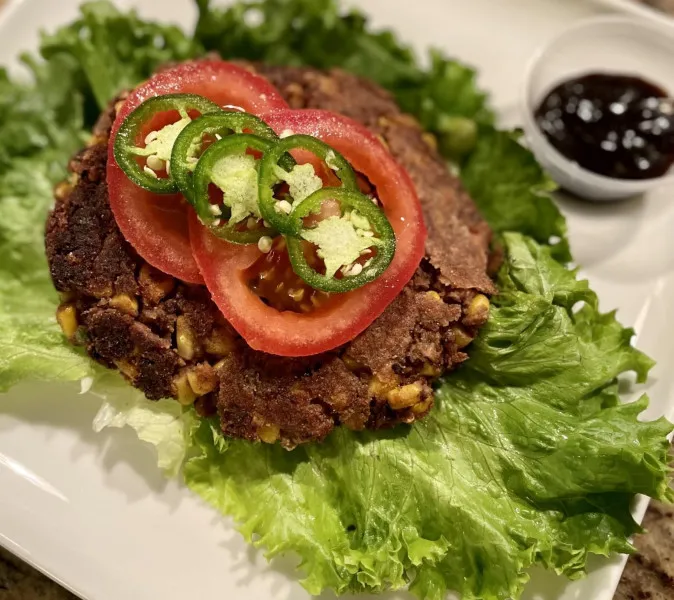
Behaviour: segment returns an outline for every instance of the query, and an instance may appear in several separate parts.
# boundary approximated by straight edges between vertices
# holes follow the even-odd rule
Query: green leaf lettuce
[[[441,146],[461,154],[472,146],[477,126],[490,126],[494,115],[487,104],[486,94],[477,88],[473,69],[434,50],[429,53],[430,68],[424,70],[410,48],[402,44],[391,31],[374,32],[368,26],[366,17],[357,10],[340,11],[334,0],[267,0],[237,3],[227,8],[212,7],[211,0],[196,0],[201,14],[194,35],[205,49],[218,52],[223,56],[265,62],[269,64],[306,65],[322,69],[338,67],[373,80],[391,91],[402,108],[416,116],[424,128],[438,135]],[[457,129],[470,132],[455,139]]]
[[[162,400],[155,402],[147,401],[141,393],[135,390],[130,390],[128,384],[116,374],[98,374],[92,383],[94,393],[102,395],[104,401],[94,420],[93,427],[95,431],[99,432],[108,427],[121,428],[128,426],[134,429],[140,440],[156,446],[158,465],[168,476],[176,476],[185,459],[198,423],[198,418],[194,412],[185,410],[180,404],[172,400]]]
[[[19,85],[11,81],[4,70],[0,70],[0,257],[0,392],[27,378],[50,380],[76,380],[89,374],[92,365],[89,360],[64,342],[61,331],[55,322],[54,313],[57,296],[52,285],[43,249],[45,215],[53,200],[52,187],[66,176],[66,167],[70,154],[84,141],[82,112],[74,82],[60,59],[49,65],[39,64],[29,57],[24,57],[24,62],[32,71],[36,85]]]
[[[162,64],[171,61],[182,61],[193,57],[200,53],[200,46],[178,28],[144,21],[134,12],[122,12],[105,0],[99,0],[82,4],[80,18],[70,25],[62,28],[52,35],[42,35],[41,54],[47,60],[58,57],[68,60],[90,110],[103,109],[111,99],[122,90],[134,87]],[[95,100],[96,106],[90,104]]]
[[[323,444],[302,447],[292,452],[230,440],[224,456],[215,448],[210,428],[204,425],[195,441],[202,455],[188,461],[183,470],[187,484],[222,511],[237,517],[248,540],[255,533],[271,555],[290,550],[300,554],[307,577],[303,583],[312,594],[330,586],[339,592],[370,591],[401,587],[412,581],[411,589],[421,598],[444,598],[447,590],[457,590],[466,598],[494,599],[518,596],[527,578],[525,569],[536,561],[574,578],[583,572],[588,551],[604,554],[630,550],[626,538],[638,529],[629,514],[629,501],[635,492],[668,499],[666,459],[670,424],[663,420],[644,424],[636,419],[647,403],[619,404],[615,376],[630,369],[643,376],[653,363],[629,344],[631,333],[621,328],[612,316],[598,313],[594,295],[553,259],[549,251],[519,233],[504,236],[508,262],[498,278],[503,292],[495,298],[490,319],[465,368],[447,377],[438,388],[436,408],[424,422],[387,434],[338,431]],[[580,297],[588,303],[579,313],[571,309]]]
[[[74,23],[42,38],[41,53],[45,61],[26,55],[20,58],[32,75],[33,82],[18,83],[11,80],[5,69],[0,69],[0,257],[0,392],[27,378],[47,380],[77,380],[92,373],[92,365],[88,358],[65,342],[54,317],[57,295],[53,288],[44,254],[44,226],[46,214],[53,202],[52,188],[67,177],[66,167],[71,155],[82,146],[99,111],[120,90],[135,85],[167,60],[183,60],[199,52],[199,44],[176,28],[142,21],[135,13],[122,13],[108,2],[83,3],[81,17]]]

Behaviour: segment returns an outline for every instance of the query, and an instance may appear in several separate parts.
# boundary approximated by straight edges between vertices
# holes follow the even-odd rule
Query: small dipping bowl
[[[619,179],[593,173],[561,154],[547,139],[535,120],[535,112],[546,96],[560,83],[583,75],[600,73],[640,77],[666,90],[669,96],[674,96],[674,26],[643,21],[635,17],[609,16],[584,21],[566,31],[536,53],[527,70],[523,98],[522,114],[526,143],[541,164],[561,187],[583,198],[594,200],[616,200],[642,194],[655,187],[674,181],[674,168],[670,168],[664,176],[648,179]]]

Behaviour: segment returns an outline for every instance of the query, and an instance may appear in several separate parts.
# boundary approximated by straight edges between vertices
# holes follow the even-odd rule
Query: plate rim
[[[654,7],[646,5],[636,0],[589,0],[595,3],[614,10],[627,14],[636,15],[649,20],[653,20],[674,28],[674,17],[662,12]]]

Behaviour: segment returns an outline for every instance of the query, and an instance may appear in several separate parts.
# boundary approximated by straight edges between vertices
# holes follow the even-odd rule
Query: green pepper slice
[[[255,157],[246,151],[251,150],[264,153],[273,147],[274,142],[252,134],[232,134],[214,143],[203,153],[195,168],[192,181],[193,187],[193,205],[201,222],[211,230],[216,236],[236,244],[255,244],[264,236],[274,237],[277,233],[270,227],[259,225],[262,218],[259,214],[257,181],[258,177]],[[210,184],[214,184],[224,192],[224,203],[220,205],[212,204],[209,191]]]
[[[242,112],[224,112],[204,115],[194,120],[185,127],[176,139],[171,156],[171,176],[177,185],[180,191],[190,203],[194,205],[192,176],[198,162],[198,156],[202,149],[204,137],[209,136],[219,139],[237,133],[249,132],[259,137],[273,141],[277,141],[278,137],[272,129],[261,119],[251,114]],[[281,162],[291,169],[295,162],[290,155],[286,155]]]
[[[333,216],[318,222],[314,227],[304,228],[298,237],[286,238],[289,256],[293,269],[298,276],[314,289],[334,293],[343,293],[359,288],[376,279],[387,269],[394,257],[396,246],[395,234],[384,212],[373,203],[371,199],[357,191],[344,188],[325,188],[316,192],[295,206],[290,216],[299,221],[314,214],[319,214],[325,201],[333,200],[339,203],[342,216]],[[305,255],[305,241],[317,245],[317,255],[324,260],[325,274],[320,273],[309,264]]]
[[[145,189],[158,194],[170,194],[178,191],[178,187],[171,175],[171,154],[174,143],[179,134],[192,120],[188,113],[195,110],[203,114],[223,111],[217,104],[206,98],[192,94],[169,94],[150,98],[140,105],[122,122],[115,139],[113,149],[116,162],[132,182]],[[143,147],[138,145],[143,126],[152,120],[158,113],[177,111],[181,118],[175,123],[165,126],[161,130],[150,132],[145,138]],[[146,164],[141,166],[138,161],[138,157],[146,157]],[[167,177],[159,177],[157,171],[166,170]]]
[[[280,165],[281,159],[293,149],[305,149],[322,159],[336,174],[345,189],[357,190],[358,186],[356,176],[350,164],[341,154],[319,139],[306,135],[292,135],[280,141],[262,157],[259,173],[259,200],[261,214],[273,227],[283,234],[297,236],[302,228],[301,218],[293,215],[293,204],[287,200],[277,201],[274,196],[274,187],[281,179],[289,183],[293,203],[297,204],[322,187],[322,181],[317,176],[310,165],[296,165],[289,172]]]

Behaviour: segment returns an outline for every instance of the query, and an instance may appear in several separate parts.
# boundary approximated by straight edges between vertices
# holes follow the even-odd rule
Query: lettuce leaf
[[[0,392],[27,378],[47,380],[77,380],[92,373],[92,363],[82,352],[65,343],[54,317],[57,295],[53,288],[44,254],[44,225],[46,214],[53,201],[52,187],[67,177],[66,167],[70,156],[82,146],[101,107],[120,90],[134,85],[152,73],[158,65],[169,60],[183,60],[199,52],[199,45],[176,28],[142,21],[135,13],[122,13],[107,2],[83,3],[81,19],[53,34],[43,36],[41,48],[43,60],[27,55],[21,59],[32,75],[33,82],[21,83],[11,81],[5,69],[0,69],[0,257]]]
[[[226,8],[212,7],[211,0],[197,0],[200,14],[194,37],[206,50],[219,52],[223,57],[265,62],[269,64],[306,65],[322,69],[338,67],[371,79],[392,92],[403,109],[415,115],[424,128],[438,135],[441,146],[453,147],[451,139],[456,132],[458,116],[463,128],[493,123],[493,113],[487,104],[487,95],[476,86],[476,72],[471,68],[447,57],[437,50],[431,50],[428,58],[429,68],[423,68],[409,47],[401,43],[391,31],[371,31],[365,16],[357,10],[341,11],[335,0],[258,0],[251,2],[238,2]]]
[[[564,219],[550,198],[551,183],[514,135],[492,129],[492,115],[470,69],[435,53],[427,70],[388,32],[371,32],[360,13],[341,14],[332,0],[274,0],[211,10],[208,0],[198,0],[201,16],[194,39],[101,2],[85,3],[79,21],[44,38],[42,63],[26,57],[38,84],[18,85],[0,71],[0,332],[0,391],[28,377],[55,380],[95,377],[94,391],[106,397],[95,428],[132,426],[142,440],[157,447],[159,466],[172,476],[182,465],[185,484],[221,511],[236,517],[247,540],[266,548],[270,557],[289,551],[301,556],[305,587],[313,594],[330,587],[338,592],[379,591],[408,585],[420,598],[441,599],[447,590],[458,590],[466,599],[497,600],[519,596],[531,564],[540,564],[574,578],[583,575],[588,553],[629,552],[628,537],[638,529],[628,510],[635,493],[669,500],[666,435],[673,427],[665,421],[643,422],[638,418],[648,401],[620,404],[616,377],[631,370],[643,381],[653,362],[629,344],[633,332],[598,310],[597,296],[563,264],[570,259]],[[52,201],[51,187],[63,178],[69,154],[81,144],[100,107],[119,90],[145,78],[157,64],[198,54],[202,45],[231,57],[322,67],[339,66],[378,80],[395,94],[401,104],[441,137],[441,147],[454,153],[459,129],[477,136],[462,146],[461,177],[499,237],[506,254],[489,322],[471,349],[471,361],[438,384],[436,409],[424,422],[388,432],[336,432],[324,444],[301,447],[294,451],[223,438],[216,422],[202,420],[173,402],[150,403],[116,377],[104,377],[63,340],[53,317],[56,300],[49,278],[42,243],[44,217]]]
[[[429,418],[411,428],[385,433],[336,432],[324,443],[290,451],[229,440],[225,455],[215,447],[210,427],[204,424],[195,441],[202,455],[188,460],[184,468],[185,483],[220,510],[237,518],[247,539],[266,548],[271,556],[291,550],[301,555],[305,587],[314,595],[327,586],[341,593],[399,588],[408,584],[420,598],[441,599],[451,589],[468,598],[494,599],[518,596],[527,578],[525,568],[537,562],[574,578],[582,574],[588,553],[629,552],[627,537],[638,529],[628,510],[634,492],[671,500],[666,465],[670,424],[663,420],[645,424],[636,419],[648,404],[645,398],[628,405],[620,404],[614,377],[631,369],[644,378],[653,362],[630,346],[631,331],[621,328],[612,316],[598,313],[595,295],[552,257],[549,249],[518,233],[503,236],[508,260],[498,279],[503,292],[495,298],[490,320],[473,349],[467,367],[445,378],[437,390],[437,406]],[[587,302],[581,311],[572,310],[580,298]]]
[[[70,155],[84,140],[82,111],[77,88],[62,59],[47,65],[41,64],[26,56],[22,61],[33,73],[35,84],[19,86],[10,80],[5,70],[0,70],[0,257],[0,392],[27,378],[47,380],[77,380],[91,372],[91,364],[88,358],[65,343],[53,316],[57,297],[50,279],[43,248],[45,214],[52,202],[54,185],[66,177],[66,166]]]
[[[42,36],[41,55],[48,60],[58,57],[69,61],[74,76],[78,82],[79,91],[83,94],[91,111],[91,118],[122,90],[132,88],[155,71],[158,66],[169,61],[183,61],[202,53],[201,46],[176,27],[142,21],[135,11],[122,12],[106,0],[98,0],[82,4],[80,18],[70,25],[59,29],[56,33]]]
[[[517,231],[530,236],[541,244],[552,245],[555,258],[563,262],[571,261],[565,219],[549,195],[557,186],[546,174],[529,151],[520,145],[517,134],[488,128],[481,132],[473,152],[466,158],[461,169],[461,179],[482,213],[494,231]]]
[[[99,369],[97,375],[92,383],[92,393],[103,398],[103,403],[94,420],[93,427],[95,432],[99,432],[108,427],[121,428],[128,426],[135,430],[139,439],[156,447],[158,464],[168,477],[176,476],[185,460],[188,451],[192,444],[192,438],[200,421],[193,410],[188,410],[173,400],[147,401],[141,392],[130,389],[128,383],[116,373],[103,373],[103,369]]]

